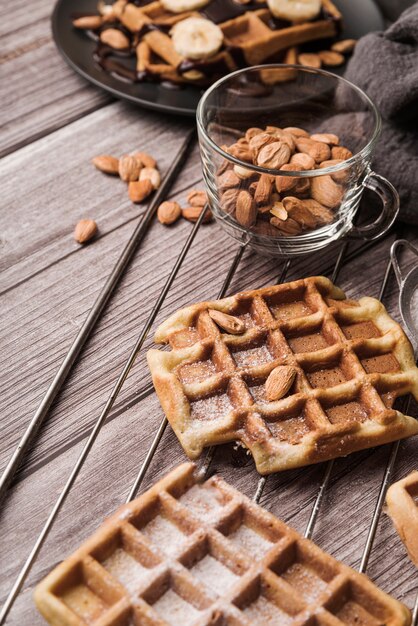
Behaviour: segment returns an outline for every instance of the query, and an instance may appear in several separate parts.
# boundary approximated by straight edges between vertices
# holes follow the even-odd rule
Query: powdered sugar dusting
[[[185,493],[180,499],[181,504],[182,504],[188,508],[199,518],[208,523],[213,522],[217,517],[223,506],[218,492],[214,488],[195,485]]]
[[[245,525],[241,525],[234,533],[228,535],[228,539],[234,544],[238,546],[260,560],[269,550],[272,546],[272,542],[271,542],[261,535]]]
[[[159,515],[149,522],[141,531],[155,546],[167,555],[171,555],[176,552],[178,548],[185,540],[185,536],[176,525],[163,516]]]
[[[307,603],[316,602],[319,597],[327,587],[326,582],[321,579],[315,572],[306,566],[300,563],[293,563],[281,576],[290,584],[296,588]]]
[[[238,367],[254,367],[259,366],[272,361],[273,357],[264,344],[260,346],[256,347],[234,352],[233,357]]]
[[[118,580],[128,591],[133,597],[137,594],[141,582],[147,574],[148,570],[144,567],[128,553],[119,547],[115,552],[104,561],[103,560],[102,566],[109,572],[111,576]]]
[[[170,589],[153,605],[153,609],[157,612],[160,617],[172,626],[192,626],[199,615],[199,611],[192,605],[187,602],[176,593]]]
[[[227,394],[223,393],[224,394],[216,395],[198,400],[191,403],[191,417],[196,419],[207,420],[212,420],[224,417],[230,412],[232,411],[233,407]]]
[[[191,569],[191,573],[197,578],[206,586],[220,595],[222,595],[230,589],[240,577],[233,572],[219,561],[209,555],[207,555]]]
[[[294,621],[292,616],[287,614],[274,604],[261,595],[259,598],[244,610],[246,617],[250,619],[254,625],[259,626],[288,626]]]

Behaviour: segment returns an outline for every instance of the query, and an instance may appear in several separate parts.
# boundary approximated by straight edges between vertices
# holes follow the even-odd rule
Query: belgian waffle
[[[403,479],[393,484],[388,490],[386,500],[389,514],[401,539],[404,543],[410,557],[414,563],[418,568],[418,471],[414,471]]]
[[[96,533],[73,554],[52,571],[35,589],[35,599],[39,609],[48,622],[54,626],[337,626],[360,624],[364,626],[408,626],[411,622],[408,609],[376,587],[368,578],[337,561],[216,476],[200,485],[193,464],[184,464],[174,470],[134,502],[124,506],[103,524]]]
[[[312,41],[334,39],[341,28],[341,14],[330,0],[322,0],[322,10],[317,19],[300,24],[275,19],[263,0],[254,0],[242,4],[233,0],[213,0],[198,12],[187,11],[175,14],[167,11],[159,0],[144,2],[142,7],[132,2],[117,0],[114,14],[108,11],[104,15],[102,24],[94,29],[99,37],[107,28],[120,29],[130,42],[125,50],[114,50],[115,56],[136,56],[136,72],[127,71],[126,61],[111,59],[112,49],[107,45],[98,47],[96,54],[101,65],[114,73],[133,80],[165,81],[203,85],[209,84],[221,76],[239,68],[273,61],[288,62],[286,52],[289,48]],[[183,57],[176,52],[170,34],[170,28],[180,21],[195,16],[207,18],[219,26],[224,36],[223,45],[219,52],[208,58],[193,61]]]
[[[345,294],[325,277],[313,277],[285,284],[241,293],[222,300],[195,304],[172,315],[156,331],[155,342],[170,344],[172,351],[150,350],[147,356],[155,388],[166,415],[187,455],[196,459],[205,446],[238,440],[252,452],[258,472],[264,474],[323,461],[418,433],[418,421],[391,408],[396,397],[411,392],[418,399],[418,374],[411,345],[399,325],[392,319],[378,300],[364,296],[357,302],[345,299]],[[297,369],[296,379],[286,395],[277,401],[269,402],[266,397],[265,381],[275,368],[284,364]],[[233,316],[243,324],[244,332],[239,335],[223,332],[209,314],[212,309]]]

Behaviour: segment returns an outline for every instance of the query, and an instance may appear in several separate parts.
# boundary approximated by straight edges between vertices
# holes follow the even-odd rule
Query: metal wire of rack
[[[187,238],[130,354],[97,421],[92,429],[82,450],[27,559],[21,569],[0,613],[0,626],[5,624],[8,615],[69,493],[123,386],[158,314],[203,221],[207,206]],[[395,442],[391,447],[369,528],[360,564],[359,571],[366,572],[375,539],[387,489],[391,481],[399,448],[399,442]],[[165,416],[156,430],[154,438],[125,501],[129,502],[134,498],[144,479],[168,424]],[[331,478],[335,460],[324,464],[324,473],[313,505],[305,532],[305,537],[312,538],[319,512]],[[373,244],[365,244],[348,254],[348,242],[343,242],[334,264],[327,273],[331,275],[332,282],[336,281],[343,265],[369,248]],[[242,243],[238,247],[217,298],[225,297],[245,250],[246,244]],[[269,477],[263,476],[258,480],[253,500],[259,503]],[[202,463],[202,472],[207,474],[215,455],[215,448],[211,447]],[[392,267],[389,261],[380,289],[379,300],[384,298]],[[286,260],[276,283],[284,282],[291,265],[291,260]],[[138,398],[139,403],[153,392],[153,385],[147,385]],[[418,626],[418,593],[413,610],[412,626]],[[64,381],[63,379],[55,391],[58,392]],[[407,398],[404,409],[408,408],[409,401]],[[148,212],[152,218],[152,210]],[[177,156],[176,163],[180,162]]]

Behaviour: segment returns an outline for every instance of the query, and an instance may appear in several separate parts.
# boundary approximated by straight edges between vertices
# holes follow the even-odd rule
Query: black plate
[[[52,16],[52,29],[55,42],[59,50],[66,61],[75,71],[92,83],[118,97],[151,109],[189,116],[194,116],[202,92],[199,88],[189,85],[178,87],[171,87],[158,84],[125,82],[104,71],[95,62],[92,55],[97,44],[82,31],[75,29],[72,25],[71,15],[78,12],[90,13],[97,13],[97,0],[58,0]],[[334,0],[344,17],[344,26],[343,37],[352,37],[356,39],[373,30],[381,30],[384,26],[383,18],[373,0]]]

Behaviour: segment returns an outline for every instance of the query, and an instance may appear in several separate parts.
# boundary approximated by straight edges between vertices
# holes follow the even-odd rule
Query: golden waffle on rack
[[[407,608],[373,585],[368,578],[337,561],[219,478],[213,477],[200,485],[192,464],[184,464],[174,470],[138,499],[122,508],[102,525],[96,533],[71,556],[52,571],[36,588],[35,599],[39,610],[52,626],[289,626],[406,626],[410,624],[410,614]]]
[[[410,557],[414,563],[418,568],[418,471],[414,471],[403,479],[393,484],[388,490],[386,500],[389,514],[401,539],[404,543]]]
[[[391,408],[396,397],[411,392],[418,398],[418,374],[411,345],[401,328],[388,314],[380,301],[366,297],[357,302],[346,300],[343,292],[324,277],[314,277],[285,284],[242,293],[222,300],[197,304],[175,313],[156,330],[156,343],[170,343],[172,351],[150,350],[147,356],[155,387],[165,413],[187,455],[196,459],[205,446],[233,441],[241,442],[252,452],[258,472],[264,474],[319,462],[418,433],[418,421]],[[268,401],[265,382],[279,365],[297,370],[295,380],[284,396],[276,400]],[[241,334],[228,333],[212,319],[214,310],[233,316],[243,328]]]

